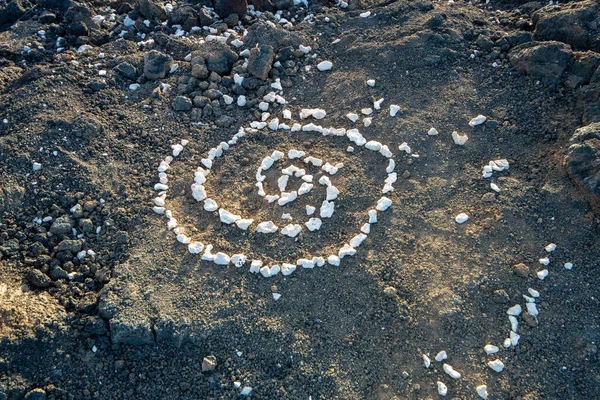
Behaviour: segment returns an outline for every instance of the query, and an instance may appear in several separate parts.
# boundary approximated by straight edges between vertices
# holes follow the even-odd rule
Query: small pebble
[[[464,213],[459,213],[461,214],[456,215],[455,220],[458,224],[462,224],[468,220],[469,219],[468,215]]]
[[[540,280],[544,280],[548,275],[548,270],[546,269],[542,270],[537,272],[537,276]]]
[[[489,362],[488,361],[488,366],[495,371],[499,373],[503,371],[504,367],[504,364],[499,360],[494,360]]]

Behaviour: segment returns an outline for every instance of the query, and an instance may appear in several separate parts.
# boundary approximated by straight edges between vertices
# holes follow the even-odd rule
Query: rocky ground
[[[552,4],[514,0],[479,2],[417,0],[314,2],[257,0],[253,3],[213,0],[166,3],[148,0],[118,2],[45,0],[14,0],[0,3],[0,399],[95,398],[417,399],[442,397],[466,399],[486,397],[492,399],[592,399],[600,391],[598,290],[600,184],[600,6],[593,0]],[[319,205],[326,190],[320,187],[283,209],[257,196],[255,170],[271,151],[297,149],[343,167],[331,179],[340,191],[334,215],[318,231],[291,238],[239,230],[222,223],[192,198],[193,174],[211,148],[229,140],[239,129],[276,119],[289,126],[295,123],[359,130],[368,139],[390,146],[397,176],[390,209],[380,213],[365,242],[338,266],[326,265],[268,278],[248,271],[253,259],[272,265],[314,255],[328,256],[355,234],[381,195],[387,160],[341,137],[285,130],[283,125],[252,130],[215,162],[205,188],[219,204],[248,218],[285,225],[280,214],[287,211],[300,225],[306,220],[305,205]],[[153,209],[158,166],[182,139],[190,141],[169,167],[167,207],[189,235],[228,254],[245,253],[249,261],[240,268],[216,265],[188,252]],[[499,158],[508,160],[510,168],[483,179],[482,167]],[[322,121],[298,117],[306,107],[326,110]],[[274,189],[280,165],[266,173],[266,187]],[[513,328],[506,312],[519,303],[522,309]],[[451,139],[454,131],[469,138],[462,147]],[[444,363],[462,374],[457,380],[444,371]],[[477,114],[487,118],[483,125],[468,125]],[[487,364],[498,359],[505,367],[499,373]],[[497,353],[485,354],[488,343],[500,347]],[[470,216],[466,223],[454,222],[460,212]],[[433,358],[444,349],[448,358],[440,362]],[[356,124],[347,119],[348,112],[360,115]],[[331,61],[331,69],[319,70],[322,61]],[[390,116],[390,105],[400,106],[397,115]],[[405,142],[412,154],[398,149]],[[318,167],[305,167],[317,177]],[[423,354],[432,361],[426,369]]]

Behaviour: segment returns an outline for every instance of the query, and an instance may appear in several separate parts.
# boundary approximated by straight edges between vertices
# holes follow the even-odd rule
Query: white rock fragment
[[[537,272],[537,276],[540,280],[544,280],[548,275],[548,270],[546,269],[542,270]]]
[[[261,163],[261,169],[266,171],[267,170],[271,168],[275,161],[271,156],[268,156],[264,158]]]
[[[386,173],[388,173],[388,174],[393,172],[395,168],[395,161],[393,159],[389,159],[388,166],[386,168]]]
[[[282,192],[286,189],[289,178],[289,176],[287,175],[283,175],[279,177],[277,183],[280,191]]]
[[[367,237],[367,235],[363,233],[362,233],[353,237],[349,242],[350,246],[354,248],[358,248],[364,241]]]
[[[391,117],[395,117],[399,111],[400,109],[401,108],[397,105],[392,105],[394,104],[390,105],[390,115]]]
[[[346,151],[351,153],[354,152],[354,148],[352,146],[348,146],[346,150]]]
[[[291,275],[296,269],[297,268],[296,265],[287,263],[282,263],[281,268],[282,275],[287,276]]]
[[[499,193],[501,191],[499,187],[494,183],[490,183],[490,188],[496,192]]]
[[[330,201],[333,200],[337,199],[338,196],[340,192],[335,186],[331,185],[328,185],[326,191],[326,200]]]
[[[158,183],[154,185],[154,190],[157,191],[164,191],[168,190],[168,186],[164,184]]]
[[[320,71],[324,71],[331,70],[333,65],[332,62],[328,61],[323,61],[318,64],[317,65],[317,69]]]
[[[346,114],[346,116],[351,122],[355,123],[359,118],[359,116],[355,113],[350,113]]]
[[[454,131],[453,133],[452,131],[452,136],[454,143],[461,146],[465,144],[468,139],[468,136],[466,135],[461,135],[457,133],[459,132]]]
[[[204,247],[203,243],[199,242],[193,242],[188,244],[188,250],[190,254],[200,254],[202,251]]]
[[[265,197],[268,202],[268,203],[272,203],[277,200],[279,199],[279,195],[266,195]]]
[[[370,10],[359,14],[361,18],[368,18],[371,14]]]
[[[236,224],[239,229],[243,230],[247,230],[252,223],[253,223],[254,219],[240,219],[234,222],[236,223]]]
[[[482,115],[479,115],[475,117],[469,122],[469,126],[473,127],[479,125],[483,124],[486,120],[487,119],[486,117]]]
[[[573,263],[567,262],[568,263],[564,263],[564,268],[568,270],[571,270],[573,267]]]
[[[328,264],[335,266],[339,266],[340,264],[340,257],[336,255],[329,255],[327,259]]]
[[[495,360],[488,362],[488,366],[493,370],[499,373],[503,371],[504,367],[504,365],[502,361],[498,360]]]
[[[255,274],[259,273],[260,269],[261,268],[263,264],[262,261],[258,260],[252,260],[250,268],[250,272]]]
[[[240,394],[242,396],[248,396],[252,393],[253,389],[253,388],[248,386],[244,386],[241,391]]]
[[[440,362],[447,359],[448,358],[447,353],[447,352],[443,350],[439,352],[438,352],[436,356],[435,355],[435,360],[438,362]]]
[[[273,293],[272,296],[274,300],[274,301],[278,301],[281,297],[281,294],[277,293]]]
[[[372,107],[376,110],[380,110],[381,106],[384,100],[384,98],[381,98],[373,102],[374,107]]]
[[[489,355],[494,354],[498,352],[500,348],[494,345],[489,344],[484,346],[484,350],[488,356]]]
[[[540,258],[539,261],[540,264],[545,266],[549,265],[550,261],[551,260],[547,257],[543,257],[545,258]]]
[[[370,232],[370,225],[369,223],[364,223],[360,229],[363,233],[368,235]]]
[[[443,382],[439,381],[437,381],[437,386],[438,394],[443,397],[445,397],[446,396],[448,392],[448,388],[447,387]]]
[[[318,120],[323,119],[326,115],[326,111],[322,109],[314,108],[316,109],[302,109],[300,112],[300,120],[305,119],[312,116],[314,118]]]
[[[242,267],[246,262],[247,261],[247,257],[243,254],[233,254],[235,255],[231,256],[231,263],[238,268]]]
[[[476,392],[480,398],[485,399],[489,398],[488,397],[487,386],[485,385],[480,385],[476,387]]]
[[[153,210],[156,214],[160,215],[163,215],[165,211],[165,207],[161,207],[155,206],[154,208],[153,206]]]
[[[545,249],[547,252],[551,252],[555,251],[556,247],[557,247],[556,244],[552,243],[551,243],[546,246],[545,245]]]
[[[282,192],[280,197],[278,201],[278,205],[283,206],[287,204],[296,200],[298,195],[297,191],[294,191],[290,192]]]
[[[334,215],[335,206],[334,202],[332,202],[325,200],[322,204],[320,208],[320,217],[323,218],[330,218]]]
[[[511,324],[511,329],[513,332],[517,332],[518,330],[518,321],[515,316],[510,315],[509,318],[509,320]]]
[[[207,198],[207,194],[204,186],[199,184],[195,183],[191,185],[192,194],[193,198],[197,201],[201,201]]]
[[[539,311],[537,309],[536,303],[531,302],[527,302],[526,305],[527,311],[530,315],[535,316],[539,315]]]
[[[536,298],[540,297],[540,293],[536,290],[532,288],[528,288],[528,291],[531,296],[535,298]]]
[[[297,265],[301,266],[304,268],[310,269],[314,268],[315,264],[315,262],[311,259],[312,260],[306,259],[298,259],[297,261]]]
[[[426,133],[430,136],[434,136],[439,134],[439,132],[433,127]]]
[[[386,211],[392,204],[392,200],[386,197],[382,197],[377,201],[376,210],[379,211]]]
[[[241,216],[237,215],[234,214],[220,207],[219,212],[220,221],[226,224],[232,224],[241,219]]]
[[[214,261],[215,255],[213,254],[212,253],[213,246],[209,244],[205,246],[205,249],[201,259],[205,261]]]
[[[296,224],[289,224],[282,228],[281,232],[282,234],[293,238],[295,237],[301,232],[302,228],[300,225]]]
[[[368,213],[369,220],[369,224],[377,223],[377,211],[375,210],[369,210]]]
[[[176,228],[177,226],[177,220],[174,218],[169,218],[167,225],[168,230],[172,230]]]
[[[217,252],[219,253],[215,254],[213,262],[218,265],[227,265],[229,264],[231,259],[230,258],[228,255],[222,252]]]
[[[431,364],[431,360],[430,359],[427,355],[423,354],[422,356],[425,368],[430,368]]]
[[[366,84],[371,87],[374,87],[376,82],[374,79],[370,79],[366,81]]]
[[[182,243],[183,244],[188,244],[191,242],[191,238],[182,233],[178,233],[176,238],[178,242]]]
[[[307,157],[303,160],[306,164],[310,164],[309,163],[316,167],[320,167],[323,165],[323,161],[321,159],[310,156],[308,157]]]
[[[510,341],[512,346],[517,346],[520,339],[520,335],[519,335],[515,332],[511,331],[510,334]]]
[[[244,107],[246,105],[247,101],[246,96],[242,95],[239,95],[237,101],[237,105],[240,107]]]
[[[305,156],[305,152],[303,151],[298,150],[294,149],[290,149],[288,153],[288,157],[289,159],[293,159],[300,158]]]
[[[266,222],[262,222],[258,224],[256,231],[259,233],[263,233],[267,234],[274,233],[278,230],[278,228],[272,221],[268,221]]]
[[[399,146],[399,150],[402,151],[406,152],[407,154],[411,154],[411,149],[409,145],[405,142],[404,142]]]
[[[454,379],[458,379],[461,378],[461,374],[457,371],[453,369],[453,367],[448,364],[444,364],[443,367],[444,372]]]
[[[455,220],[458,224],[462,224],[468,220],[469,218],[469,216],[468,215],[464,213],[459,213],[461,214],[456,215]]]
[[[356,249],[352,247],[347,244],[343,244],[345,245],[339,250],[338,255],[340,259],[344,258],[346,256],[354,256],[356,253]]]
[[[522,311],[522,307],[518,304],[511,307],[507,310],[507,314],[513,316],[518,316],[520,315]]]
[[[361,108],[361,113],[368,116],[369,114],[370,116],[373,112],[374,111],[370,108],[363,108],[362,110]]]

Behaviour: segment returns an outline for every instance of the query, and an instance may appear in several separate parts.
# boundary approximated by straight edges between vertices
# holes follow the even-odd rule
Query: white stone
[[[218,252],[214,257],[214,263],[218,265],[228,265],[230,262],[230,257],[226,254],[222,252]]]
[[[522,311],[522,307],[518,304],[517,304],[507,310],[507,314],[513,316],[518,316],[520,315]]]
[[[158,183],[154,185],[154,190],[157,191],[164,191],[168,190],[168,186],[164,184]]]
[[[549,258],[545,257],[540,259],[539,258],[539,262],[540,264],[545,266],[549,265],[550,261]]]
[[[453,369],[453,367],[448,364],[444,364],[443,367],[444,372],[454,379],[458,379],[461,378],[461,374],[457,371]]]
[[[259,196],[264,197],[266,196],[266,193],[264,189],[263,183],[264,182],[260,181],[254,184],[258,188],[257,193]]]
[[[238,268],[242,267],[246,262],[247,261],[247,257],[243,254],[234,254],[231,258],[231,263],[235,265]]]
[[[153,206],[153,210],[156,214],[160,215],[163,215],[165,211],[165,207],[161,207],[155,206],[154,208]]]
[[[305,259],[298,259],[297,261],[297,265],[301,266],[304,268],[312,269],[315,265],[315,263],[313,260]]]
[[[370,10],[359,14],[361,18],[368,18],[371,14]]]
[[[395,167],[395,161],[393,159],[389,159],[388,166],[386,168],[386,172],[388,173],[392,173],[394,171]]]
[[[368,116],[369,114],[370,116],[373,112],[374,111],[370,108],[363,108],[362,110],[361,108],[361,113]]]
[[[506,338],[503,343],[503,345],[506,349],[507,348],[511,347],[512,343],[511,345],[511,340],[510,338]]]
[[[364,223],[360,229],[364,234],[369,234],[370,232],[370,225],[369,223]]]
[[[354,123],[358,120],[359,116],[355,113],[350,113],[346,114],[346,116],[350,121]]]
[[[468,220],[469,219],[468,215],[464,213],[459,213],[461,214],[456,215],[455,220],[458,224],[462,224]]]
[[[509,315],[509,320],[511,324],[511,329],[513,332],[517,332],[518,330],[518,321],[515,316]]]
[[[296,269],[296,265],[287,263],[282,263],[281,268],[282,275],[287,276],[291,275]]]
[[[319,267],[321,267],[325,265],[325,259],[322,257],[313,257],[313,263],[314,263]]]
[[[176,228],[177,226],[177,220],[174,218],[169,218],[167,225],[168,230],[171,230]]]
[[[573,267],[573,263],[567,262],[568,263],[564,263],[564,268],[568,270],[571,270]]]
[[[333,200],[337,199],[338,196],[340,192],[335,186],[331,185],[328,185],[326,191],[326,200],[330,201]]]
[[[360,246],[365,239],[366,241],[367,235],[363,233],[362,233],[353,237],[349,242],[350,246],[356,248]]]
[[[485,122],[487,118],[486,117],[482,115],[479,115],[475,117],[469,122],[469,126],[473,127],[484,123]]]
[[[266,195],[265,197],[268,202],[268,203],[272,203],[277,200],[279,199],[279,195]]]
[[[437,381],[437,390],[439,395],[443,397],[445,397],[446,396],[448,392],[448,388],[447,387],[443,382],[439,381]]]
[[[309,163],[316,167],[320,167],[323,165],[323,161],[321,159],[310,156],[308,157],[306,157],[303,161],[308,164]]]
[[[531,315],[533,316],[537,316],[539,313],[539,312],[535,303],[531,302],[527,302],[529,303],[526,303],[527,312]]]
[[[279,206],[283,206],[287,204],[296,200],[298,195],[297,191],[293,191],[291,192],[282,192],[281,197],[278,201]]]
[[[435,360],[438,362],[440,362],[447,359],[448,358],[447,353],[446,351],[442,350],[435,356]]]
[[[203,243],[199,242],[193,242],[189,244],[188,245],[188,250],[190,254],[200,254],[202,251],[204,247]]]
[[[374,79],[370,79],[366,81],[367,85],[371,87],[374,87],[376,82]]]
[[[331,70],[333,64],[329,61],[323,61],[318,64],[317,65],[317,69],[321,70],[319,71],[324,71]]]
[[[241,219],[241,216],[237,215],[234,214],[220,207],[219,212],[220,221],[226,224],[232,224]]]
[[[504,365],[502,361],[498,360],[495,360],[488,362],[488,366],[493,370],[499,373],[503,371],[504,367]]]
[[[397,105],[392,104],[391,106],[390,104],[390,112],[389,112],[391,117],[395,117],[399,111],[400,109],[401,108]]]
[[[545,249],[547,252],[551,252],[555,251],[556,247],[557,247],[556,244],[552,243],[551,243],[546,246],[545,245]]]
[[[373,102],[374,106],[375,111],[376,110],[380,110],[382,104],[384,100],[384,98],[381,98]]]
[[[347,244],[343,244],[345,245],[339,250],[338,254],[340,258],[341,259],[345,257],[346,256],[354,256],[356,253],[356,249],[352,247]]]
[[[484,346],[484,350],[488,356],[489,355],[494,354],[498,352],[500,348],[494,345],[489,344]]]
[[[209,244],[205,246],[205,249],[201,259],[205,261],[213,261],[215,257],[214,253],[213,255],[212,252],[213,246]]]
[[[313,215],[316,210],[316,208],[310,205],[306,205],[305,208],[307,216],[308,215]]]
[[[510,341],[512,346],[517,346],[520,339],[520,335],[512,331],[510,333]]]
[[[320,217],[323,218],[331,218],[333,214],[335,209],[335,205],[334,202],[330,202],[326,200],[324,200],[320,208]]]
[[[239,95],[237,101],[237,105],[240,107],[244,107],[246,105],[247,101],[246,96],[242,95]]]
[[[279,177],[277,182],[280,190],[282,192],[286,189],[289,178],[289,176],[287,175],[283,175]]]
[[[339,266],[340,264],[340,257],[336,255],[329,255],[327,259],[328,264],[335,266]]]
[[[258,106],[259,110],[266,112],[267,111],[269,107],[269,103],[262,101],[264,102],[260,102]]]
[[[369,210],[368,212],[369,220],[369,224],[377,223],[377,211],[375,210]]]
[[[260,269],[261,268],[263,264],[262,261],[258,260],[252,260],[250,268],[250,272],[253,273],[259,273]]]
[[[268,127],[269,129],[274,131],[278,130],[279,124],[279,120],[278,118],[274,118],[269,122]]]
[[[178,242],[182,243],[183,244],[188,244],[191,242],[191,238],[182,233],[178,233],[176,238]]]
[[[528,296],[524,294],[522,295],[525,300],[529,303],[535,303],[535,298]]]
[[[453,133],[452,131],[452,137],[454,141],[454,143],[461,146],[465,144],[468,139],[468,136],[466,135],[459,135],[458,132],[454,131]]]
[[[422,356],[425,368],[430,368],[431,364],[431,360],[430,359],[427,355],[423,354]]]
[[[381,211],[386,211],[392,204],[392,200],[386,197],[382,197],[377,201],[376,210]]]
[[[537,272],[537,276],[540,280],[544,280],[548,275],[548,270],[546,269],[542,270]]]
[[[496,192],[499,193],[501,191],[499,187],[494,183],[490,183],[490,188]]]
[[[295,224],[289,224],[282,228],[281,233],[284,235],[291,237],[295,237],[300,233],[302,229],[301,225]]]
[[[434,136],[439,134],[439,132],[433,127],[426,133],[430,136]]]
[[[264,277],[270,277],[271,275],[271,270],[268,266],[264,266],[260,268],[259,271]]]
[[[324,175],[320,177],[318,183],[322,185],[328,186],[331,185],[331,182],[330,178]]]
[[[270,269],[270,276],[274,276],[278,274],[281,270],[280,266],[278,265],[272,265]]]
[[[264,158],[261,163],[261,169],[266,171],[267,170],[271,168],[275,161],[271,156],[268,156]]]
[[[204,200],[204,204],[203,208],[207,211],[209,212],[213,212],[217,210],[219,208],[217,203],[212,199],[209,198]]]
[[[376,141],[369,141],[365,144],[365,148],[366,148],[373,151],[377,151],[377,152],[381,149],[382,145],[380,142]]]
[[[286,175],[291,176],[295,173],[301,170],[300,169],[294,165],[291,165],[281,170],[282,174]]]
[[[263,233],[267,234],[274,233],[278,230],[278,228],[272,221],[268,221],[266,222],[262,222],[258,224],[256,231],[259,233]]]
[[[293,219],[291,215],[292,214],[287,213],[283,213],[281,217],[281,219],[286,220],[291,220]]]
[[[308,193],[312,190],[313,186],[314,185],[306,182],[303,182],[297,191],[298,195],[303,195]]]
[[[243,230],[247,230],[252,223],[253,223],[254,219],[240,219],[234,222],[236,223],[236,224],[239,229]]]
[[[272,296],[274,300],[274,301],[278,301],[281,297],[281,294],[277,293],[273,293]]]
[[[399,146],[399,150],[402,151],[407,152],[405,153],[409,154],[411,153],[411,149],[409,145],[405,142],[404,142]]]
[[[331,175],[335,175],[339,170],[339,168],[335,166],[334,166],[327,162],[326,164],[321,167],[322,170]],[[339,163],[342,165],[344,164]]]
[[[535,298],[536,298],[540,297],[540,293],[536,290],[532,288],[528,288],[528,291],[531,296]]]
[[[476,387],[476,392],[479,396],[479,397],[483,399],[487,399],[488,397],[487,386],[485,385],[480,385]]]
[[[294,149],[292,149],[288,151],[288,158],[293,159],[304,157],[305,153],[306,152]]]

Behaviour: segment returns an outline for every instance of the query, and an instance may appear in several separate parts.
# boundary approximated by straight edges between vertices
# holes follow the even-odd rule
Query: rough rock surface
[[[144,74],[147,79],[155,80],[164,78],[169,70],[173,61],[171,57],[167,55],[156,50],[152,50],[146,54],[144,58]]]
[[[511,64],[517,69],[540,78],[550,84],[556,84],[560,81],[562,73],[565,71],[571,57],[572,52],[568,45],[560,42],[545,42],[541,43],[531,42],[514,47],[509,54]]]
[[[565,166],[571,178],[576,184],[580,188],[596,209],[600,210],[600,123],[592,123],[590,125],[577,129],[570,140],[565,159]]]

